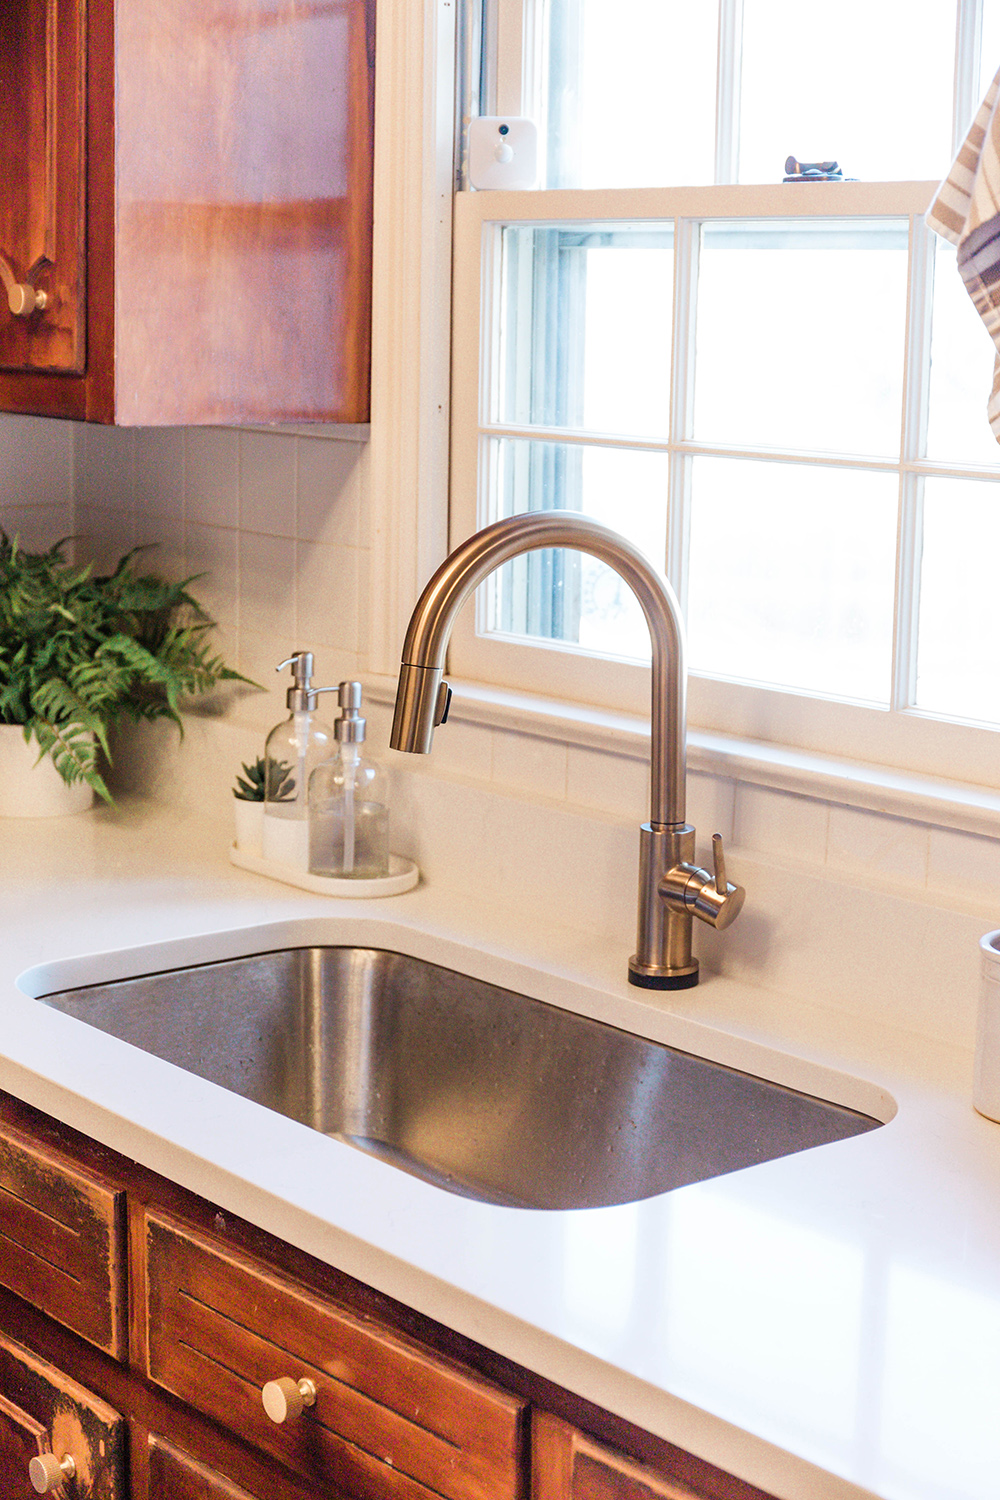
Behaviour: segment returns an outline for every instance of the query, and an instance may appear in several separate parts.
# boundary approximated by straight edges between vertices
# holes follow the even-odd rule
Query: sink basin
[[[262,954],[40,996],[43,1002],[199,1076],[449,1190],[495,1204],[538,1209],[574,1209],[625,1203],[873,1129],[881,1121],[399,953],[352,947],[306,947]]]

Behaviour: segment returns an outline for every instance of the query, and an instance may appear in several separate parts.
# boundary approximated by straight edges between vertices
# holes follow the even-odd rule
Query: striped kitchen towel
[[[987,414],[994,436],[1000,443],[1000,111],[997,106],[1000,95],[1000,72],[996,73],[946,179],[942,183],[925,217],[928,225],[958,247],[957,262],[965,286],[998,351]]]

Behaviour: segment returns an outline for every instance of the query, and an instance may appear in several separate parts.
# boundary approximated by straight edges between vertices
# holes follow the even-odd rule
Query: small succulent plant
[[[242,763],[243,776],[238,774],[233,792],[236,799],[249,802],[286,801],[293,797],[295,789],[295,781],[288,764],[270,757],[261,756],[251,765]]]

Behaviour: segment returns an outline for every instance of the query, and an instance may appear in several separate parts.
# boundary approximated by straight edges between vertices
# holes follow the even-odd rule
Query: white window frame
[[[781,461],[777,454],[694,443],[689,430],[691,310],[683,296],[687,258],[696,253],[698,221],[750,217],[907,217],[911,225],[901,460],[797,455],[791,461],[892,472],[899,478],[892,701],[886,710],[698,676],[690,677],[689,722],[701,729],[963,781],[990,784],[996,780],[997,730],[922,712],[912,706],[922,480],[926,475],[1000,480],[995,467],[944,464],[918,458],[927,409],[926,375],[932,240],[921,219],[938,183],[815,183],[806,188],[736,186],[735,107],[721,103],[717,123],[716,168],[722,184],[707,188],[458,193],[455,203],[450,538],[452,547],[491,519],[480,457],[483,446],[495,437],[567,436],[495,423],[484,406],[499,325],[499,235],[503,224],[551,226],[569,222],[635,223],[675,220],[674,383],[669,443],[672,500],[665,569],[684,600],[686,559],[684,473],[691,456],[702,451]],[[648,671],[559,644],[525,642],[486,636],[486,604],[481,597],[457,622],[449,668],[456,676],[538,696],[550,704],[584,704],[605,711],[642,715],[647,709]],[[532,58],[540,4],[495,0],[500,40],[492,97],[494,105],[513,109],[534,91]],[[954,133],[961,140],[975,106],[979,59],[961,38],[978,29],[979,0],[959,0]],[[733,81],[739,46],[741,0],[722,0],[719,70]],[[613,438],[623,448],[660,446]]]

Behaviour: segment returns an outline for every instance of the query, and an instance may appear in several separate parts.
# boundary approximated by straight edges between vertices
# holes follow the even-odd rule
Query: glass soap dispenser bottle
[[[331,755],[335,747],[333,730],[317,718],[316,709],[318,695],[335,689],[312,687],[314,657],[310,651],[298,651],[277,667],[278,672],[291,666],[294,682],[286,694],[289,718],[272,729],[265,742],[266,777],[262,840],[263,858],[303,871],[309,869],[308,792],[309,776],[316,765]]]
[[[362,756],[367,721],[360,714],[363,688],[358,681],[341,682],[338,690],[341,713],[333,726],[339,753],[313,770],[309,787],[309,873],[335,878],[376,879],[389,875],[388,818],[388,779],[384,768]]]

